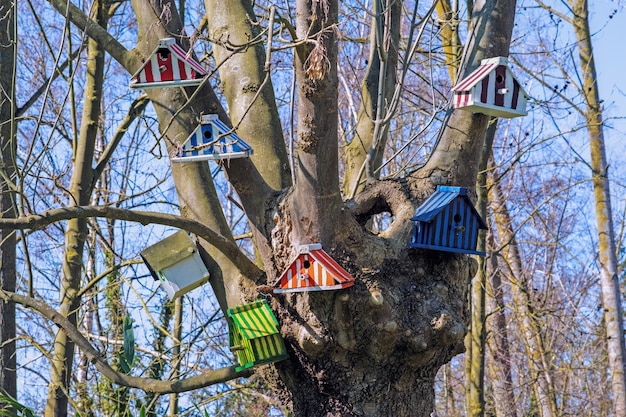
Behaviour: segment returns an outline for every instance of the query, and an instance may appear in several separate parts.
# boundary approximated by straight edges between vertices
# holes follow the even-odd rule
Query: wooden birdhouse
[[[208,281],[210,275],[205,264],[200,255],[198,246],[185,231],[181,230],[157,243],[141,251],[140,255],[154,278],[159,281],[161,286],[166,292],[170,301],[194,289]]]
[[[328,290],[342,289],[352,286],[354,282],[354,278],[323,250],[320,244],[300,245],[298,255],[286,270],[282,274],[275,286],[274,293]]]
[[[453,100],[454,108],[467,110],[477,113],[481,113],[496,117],[513,118],[527,115],[526,106],[528,96],[513,74],[508,66],[508,59],[504,57],[497,57],[482,60],[481,65],[467,77],[459,82],[453,89],[454,96]]]
[[[422,205],[417,208],[415,215],[412,219],[414,223],[414,232],[409,246],[414,247],[461,253],[474,254],[483,256],[486,254],[476,250],[479,229],[487,230],[487,226],[474,207],[471,202],[466,187],[438,186],[436,190]]]
[[[201,123],[191,135],[187,139],[179,150],[177,154],[170,159],[175,162],[183,162],[232,159],[250,156],[253,152],[251,147],[221,121],[216,114],[210,114],[201,116]]]
[[[174,38],[160,39],[157,47],[142,66],[131,78],[130,88],[135,89],[162,87],[172,87],[198,85],[207,74],[203,67],[178,45]]]
[[[283,360],[288,357],[283,340],[280,334],[278,322],[268,304],[265,300],[257,300],[257,301],[227,310],[227,320],[229,328],[230,350],[236,354],[239,365],[235,370],[240,371],[258,365]]]

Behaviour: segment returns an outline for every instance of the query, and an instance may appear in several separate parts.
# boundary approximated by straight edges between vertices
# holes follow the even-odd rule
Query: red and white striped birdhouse
[[[321,244],[300,245],[298,256],[282,274],[275,286],[274,293],[280,293],[310,291],[331,290],[346,288],[352,286],[354,282],[354,278],[323,250]]]
[[[477,113],[481,113],[496,117],[513,118],[527,115],[526,106],[528,96],[509,68],[507,57],[496,57],[482,60],[480,66],[468,76],[457,84],[453,89],[454,97],[453,102],[454,108],[467,110]]]
[[[203,67],[178,45],[174,38],[160,39],[157,47],[142,66],[131,78],[130,88],[136,89],[162,87],[172,87],[198,85],[207,74]]]

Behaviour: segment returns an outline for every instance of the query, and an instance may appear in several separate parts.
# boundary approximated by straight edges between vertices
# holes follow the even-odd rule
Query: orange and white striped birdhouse
[[[198,85],[207,74],[204,68],[176,43],[174,38],[160,39],[157,47],[146,61],[131,78],[130,88],[135,89],[142,89],[160,87],[172,87]]]
[[[292,262],[288,268],[284,271],[275,286],[274,293],[300,292],[307,291],[333,290],[346,288],[352,286],[354,282],[354,278],[322,249],[321,244],[300,245],[298,255]]]
[[[453,102],[454,108],[468,110],[474,113],[481,113],[496,117],[512,118],[526,115],[527,94],[513,74],[508,65],[508,59],[504,57],[496,57],[482,60],[480,66],[469,75],[458,83],[452,90],[454,94]]]

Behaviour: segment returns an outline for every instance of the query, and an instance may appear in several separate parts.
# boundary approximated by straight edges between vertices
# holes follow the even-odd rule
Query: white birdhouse
[[[185,231],[181,230],[140,252],[141,257],[155,279],[158,280],[170,299],[170,301],[194,289],[208,281],[210,275],[204,262],[199,252],[199,248],[194,240]]]
[[[526,106],[528,96],[509,68],[507,57],[496,57],[482,60],[480,66],[468,76],[457,84],[453,89],[454,97],[453,102],[454,108],[467,110],[477,113],[481,113],[496,117],[513,118],[527,115]]]

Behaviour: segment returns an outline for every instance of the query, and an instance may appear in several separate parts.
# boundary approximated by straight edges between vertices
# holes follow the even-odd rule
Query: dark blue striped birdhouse
[[[438,186],[435,192],[416,210],[416,214],[412,219],[414,223],[414,229],[412,239],[408,246],[414,247],[484,256],[486,254],[476,250],[479,229],[487,230],[487,226],[472,204],[466,188],[449,186]]]

